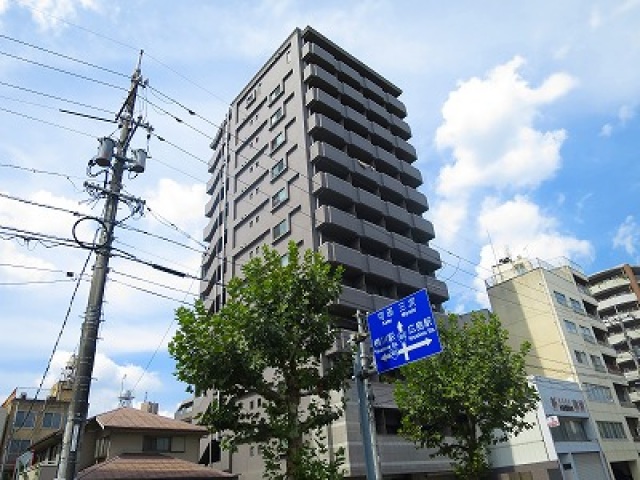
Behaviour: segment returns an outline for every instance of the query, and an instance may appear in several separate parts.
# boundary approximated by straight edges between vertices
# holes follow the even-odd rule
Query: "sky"
[[[33,239],[34,232],[90,244],[99,224],[86,217],[100,216],[104,202],[90,197],[84,182],[100,185],[104,178],[97,167],[87,170],[101,137],[117,135],[117,125],[109,123],[123,102],[142,49],[141,72],[148,85],[140,94],[136,113],[154,128],[150,137],[138,130],[131,148],[146,148],[150,154],[145,173],[124,175],[124,192],[147,202],[144,215],[135,215],[122,203],[114,245],[119,255],[111,260],[91,392],[91,415],[115,408],[122,390],[133,390],[135,406],[145,399],[159,403],[161,413],[171,416],[187,392],[175,378],[167,344],[175,330],[174,309],[192,304],[197,295],[203,231],[209,145],[227,106],[293,29],[310,25],[400,87],[416,149],[430,208],[424,215],[435,224],[436,238],[431,244],[442,255],[443,267],[437,274],[449,287],[448,311],[462,312],[488,305],[484,283],[497,259],[510,255],[578,263],[587,274],[623,263],[640,263],[640,215],[637,207],[640,190],[640,0],[541,0],[536,2],[387,0],[313,2],[298,0],[187,0],[179,2],[140,0],[0,0],[0,327],[0,397],[5,398],[15,388],[35,396],[38,386],[50,387],[78,345],[94,257],[77,243]],[[187,274],[184,279],[148,267],[151,262]]]

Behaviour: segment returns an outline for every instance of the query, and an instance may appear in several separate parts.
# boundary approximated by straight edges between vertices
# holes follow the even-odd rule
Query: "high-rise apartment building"
[[[638,281],[640,274],[640,266],[633,266],[625,264],[592,274],[589,278],[591,292],[598,303],[598,313],[607,326],[610,344],[616,349],[618,365],[629,382],[631,399],[636,405],[640,406],[640,302],[640,285]]]
[[[532,349],[527,359],[527,366],[530,374],[571,381],[579,384],[586,397],[587,408],[597,428],[590,431],[586,426],[570,417],[559,416],[559,428],[575,430],[593,446],[593,452],[597,452],[600,445],[611,472],[617,478],[640,478],[638,430],[640,423],[640,413],[630,399],[627,380],[618,367],[617,353],[607,340],[607,326],[598,313],[598,303],[589,289],[589,280],[579,267],[569,262],[553,265],[537,260],[504,258],[494,268],[494,275],[487,283],[487,290],[493,311],[499,316],[510,335],[510,340],[514,347],[526,340],[531,343]]]
[[[329,262],[344,266],[343,291],[333,311],[349,326],[356,310],[373,311],[418,290],[427,289],[436,312],[448,297],[447,287],[434,275],[441,266],[439,254],[428,245],[434,237],[433,225],[421,215],[428,210],[427,198],[417,188],[423,183],[420,171],[414,165],[417,150],[408,142],[412,133],[405,120],[406,108],[398,98],[402,90],[310,27],[294,31],[243,89],[233,102],[213,142],[207,191],[211,198],[205,207],[209,221],[203,237],[210,244],[202,264],[201,296],[210,312],[217,312],[225,301],[224,285],[231,277],[240,275],[242,266],[260,252],[261,245],[269,245],[285,255],[288,241],[294,240],[304,249],[310,248],[321,252]],[[376,409],[383,469],[387,475],[447,470],[447,461],[431,459],[396,436],[399,417],[393,405],[390,385],[377,384]],[[355,401],[349,392],[346,416],[328,434],[330,446],[347,448],[347,476],[363,476],[364,462]],[[238,452],[233,471],[242,462],[243,478],[260,478],[259,464],[251,461],[256,449]]]

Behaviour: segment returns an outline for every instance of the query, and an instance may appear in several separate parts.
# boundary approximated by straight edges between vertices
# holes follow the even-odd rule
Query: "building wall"
[[[633,441],[632,426],[637,424],[639,412],[629,401],[628,386],[625,377],[615,368],[616,353],[606,341],[606,325],[597,314],[597,303],[586,287],[588,278],[573,266],[553,266],[540,261],[527,263],[518,260],[500,266],[503,270],[509,267],[513,268],[514,274],[506,277],[502,272],[489,282],[488,292],[492,307],[510,333],[510,340],[514,346],[525,340],[531,341],[533,348],[527,360],[529,373],[578,382],[587,397],[588,409],[597,425],[602,422],[620,424],[626,438],[606,438],[596,429],[598,439],[608,462],[627,462],[637,467],[639,444]]]

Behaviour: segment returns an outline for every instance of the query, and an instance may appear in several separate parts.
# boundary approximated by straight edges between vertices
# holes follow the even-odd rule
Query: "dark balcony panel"
[[[439,305],[443,303],[449,299],[448,291],[447,287],[445,283],[430,276],[426,276],[427,291],[431,300],[432,304]]]
[[[208,297],[212,290],[214,285],[215,285],[215,282],[211,281],[211,279],[205,278],[201,283],[201,288],[200,293],[201,297]]]
[[[210,218],[212,217],[214,208],[218,199],[218,194],[216,191],[216,195],[211,196],[211,197],[207,202],[205,206],[205,217]]]
[[[426,245],[420,244],[416,244],[418,249],[418,259],[419,263],[426,264],[428,271],[433,272],[438,269],[441,268],[442,264],[441,259],[439,253],[435,250],[431,248]]]
[[[417,214],[421,214],[429,210],[428,202],[426,196],[422,193],[412,188],[406,188],[406,201],[408,209],[413,213]]]
[[[361,224],[362,228],[361,243],[366,244],[372,243],[378,246],[387,247],[390,242],[390,232],[387,232],[384,228],[379,226],[363,220]]]
[[[398,136],[407,142],[411,137],[411,130],[409,126],[406,122],[395,116],[391,114],[391,130],[394,134]]]
[[[206,227],[204,232],[203,239],[206,242],[208,242],[212,239],[214,234],[218,227],[218,220],[217,218],[214,220],[210,220]]]
[[[365,77],[363,80],[363,89],[368,97],[372,99],[381,104],[386,103],[386,99],[387,95],[381,87],[369,79]]]
[[[401,267],[397,267],[398,275],[399,278],[398,283],[406,286],[412,289],[418,290],[422,289],[426,287],[426,277],[422,275],[418,272]]]
[[[410,164],[405,162],[400,162],[401,174],[401,179],[404,184],[410,187],[414,188],[418,188],[422,183],[422,179],[421,172],[417,168]]]
[[[327,117],[320,114],[314,114],[309,117],[308,124],[309,132],[315,141],[326,141],[339,148],[341,148],[347,143],[347,133],[341,125]]]
[[[353,177],[352,183],[357,186],[366,188],[368,190],[374,190],[379,186],[381,174],[375,170],[372,166],[360,160],[354,160],[352,173]]]
[[[390,248],[395,251],[399,253],[401,258],[405,260],[418,257],[419,255],[418,245],[411,239],[394,232],[390,232],[391,239]]]
[[[361,310],[364,312],[369,312],[376,311],[372,300],[372,296],[366,292],[352,287],[344,286],[337,303],[353,310]]]
[[[357,133],[362,136],[366,136],[369,132],[371,128],[371,122],[361,113],[355,110],[350,107],[344,106],[344,124],[347,129]]]
[[[425,243],[435,238],[435,234],[433,225],[431,221],[424,219],[422,216],[414,215],[412,217],[412,224],[414,231],[414,237],[417,242],[421,243]]]
[[[366,272],[368,267],[366,257],[356,250],[344,246],[333,242],[328,242],[323,244],[318,248],[328,262],[344,266],[345,269],[352,272]]]
[[[306,94],[306,106],[314,112],[323,114],[331,118],[336,121],[339,121],[344,115],[344,107],[338,100],[327,93],[317,88],[311,88]]]
[[[402,119],[406,117],[407,113],[405,105],[397,98],[393,95],[387,94],[386,98],[387,108],[390,112]]]
[[[395,301],[395,300],[391,298],[378,295],[371,295],[373,303],[373,309],[368,312],[373,312],[384,308]]]
[[[388,111],[384,107],[377,103],[371,100],[366,100],[367,102],[366,106],[368,110],[367,113],[368,117],[380,124],[384,126],[389,125],[390,121],[390,115]]]
[[[329,144],[322,142],[316,142],[310,146],[310,161],[320,170],[330,172],[340,177],[346,177],[353,169],[353,159],[349,157],[346,153]]]
[[[365,112],[368,100],[363,96],[361,92],[346,84],[341,83],[340,88],[342,95],[342,103],[351,107],[360,112]]]
[[[369,255],[366,256],[368,268],[366,273],[371,276],[394,283],[398,283],[398,270],[396,266],[389,262],[373,256]]]
[[[356,88],[361,88],[362,82],[362,76],[355,70],[351,67],[345,63],[341,62],[337,62],[336,66],[340,76],[346,83],[350,84]]]
[[[217,183],[221,180],[221,176],[217,175],[212,175],[207,182],[206,187],[206,193],[211,195],[217,186]]]
[[[406,198],[407,192],[407,188],[398,180],[389,176],[384,174],[380,174],[380,187],[384,192],[387,196],[393,199],[393,203],[400,203]]]
[[[380,147],[375,147],[374,157],[376,160],[376,168],[382,172],[386,173],[391,176],[394,176],[404,168],[403,162],[399,161],[394,155]]]
[[[304,82],[311,87],[317,87],[333,95],[339,95],[339,87],[341,84],[331,73],[319,66],[315,65],[308,65],[304,70]]]
[[[361,206],[365,209],[369,211],[373,211],[375,215],[373,216],[383,216],[385,209],[385,203],[377,196],[365,190],[361,189],[357,189],[357,204]]]
[[[363,158],[368,158],[374,154],[374,147],[368,140],[354,132],[348,132],[347,140],[349,144],[349,149],[353,154],[353,156]]]
[[[309,42],[302,47],[302,57],[304,61],[321,65],[324,68],[331,72],[335,71],[337,62],[331,54],[316,44]]]
[[[334,176],[328,173],[320,172],[313,176],[313,194],[330,205],[338,206],[345,210],[349,208],[353,203],[353,199],[356,195],[356,191],[349,183]]]
[[[363,235],[362,222],[354,216],[335,207],[327,206],[317,208],[315,218],[317,227],[319,231],[344,240],[346,241]]]
[[[380,145],[384,148],[388,149],[392,149],[395,145],[395,137],[387,128],[383,127],[373,121],[371,124],[371,133],[374,143]]]
[[[389,202],[385,202],[386,204],[385,213],[387,224],[389,226],[401,224],[403,228],[404,227],[409,228],[412,226],[411,214],[403,208]]]
[[[398,137],[395,137],[396,149],[396,153],[399,158],[407,162],[412,163],[417,159],[417,154],[415,148],[410,144],[404,140]]]

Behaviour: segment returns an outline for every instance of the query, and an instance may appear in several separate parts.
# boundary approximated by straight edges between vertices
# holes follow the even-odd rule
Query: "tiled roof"
[[[206,427],[192,424],[136,409],[128,407],[122,407],[111,411],[100,414],[94,417],[96,422],[103,428],[146,430],[159,430],[185,432],[190,432],[204,434],[208,433]]]
[[[237,476],[201,465],[161,454],[122,454],[106,461],[89,467],[79,472],[76,480],[118,480],[157,479],[180,479],[184,480],[195,479],[205,479],[222,478],[237,479]]]

